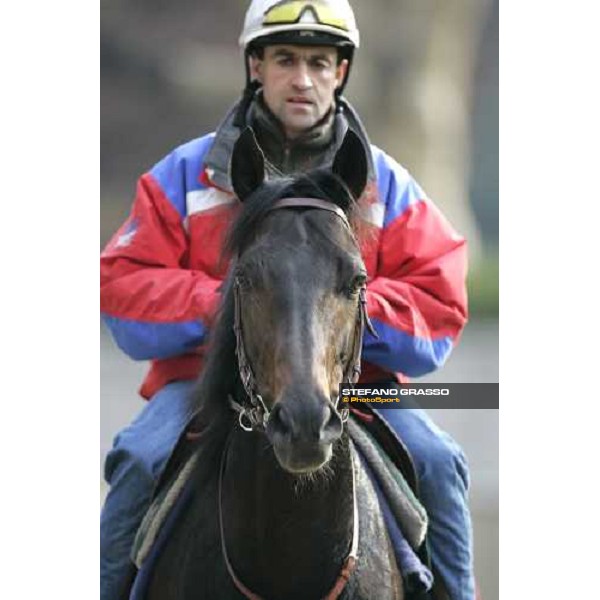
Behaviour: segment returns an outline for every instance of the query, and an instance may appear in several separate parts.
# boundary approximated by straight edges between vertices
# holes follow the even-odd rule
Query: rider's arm
[[[108,244],[101,256],[101,305],[102,317],[120,348],[135,360],[164,358],[193,351],[205,341],[207,330],[215,314],[219,299],[218,287],[222,282],[202,272],[186,268],[188,244],[184,223],[184,210],[172,186],[180,185],[185,176],[177,162],[171,158],[140,178],[133,207],[130,216]]]
[[[377,158],[379,196],[386,204],[378,251],[377,272],[366,288],[369,314],[379,335],[379,340],[366,332],[363,356],[365,360],[391,371],[413,376],[423,375],[443,365],[467,321],[466,273],[467,269],[466,241],[455,231],[439,210],[427,197],[408,172],[382,152]]]

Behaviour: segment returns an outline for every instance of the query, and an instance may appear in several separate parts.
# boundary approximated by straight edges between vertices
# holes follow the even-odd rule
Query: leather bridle
[[[239,415],[238,420],[240,427],[246,431],[260,430],[264,432],[270,415],[270,412],[258,390],[256,379],[247,354],[243,336],[243,332],[241,312],[242,296],[241,283],[237,277],[233,281],[234,304],[234,331],[236,339],[236,353],[240,378],[243,387],[249,400],[250,404],[245,406],[237,402],[230,396],[229,401],[231,406]],[[368,316],[366,294],[366,285],[359,288],[357,318],[354,333],[352,354],[347,364],[342,383],[346,382],[352,384],[356,383],[360,377],[362,348],[365,326],[374,337],[378,336]],[[343,210],[338,206],[326,201],[312,198],[285,198],[276,202],[270,210],[275,210],[287,208],[316,208],[332,212],[340,218],[350,233],[352,238],[358,249],[358,243],[347,217]],[[344,423],[348,418],[349,412],[347,408],[338,411],[339,395],[335,402],[334,408]]]

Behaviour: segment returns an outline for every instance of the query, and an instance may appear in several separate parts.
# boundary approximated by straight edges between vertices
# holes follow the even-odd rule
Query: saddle
[[[366,404],[359,410],[352,409],[348,425],[348,431],[356,452],[375,489],[403,577],[408,597],[421,600],[428,598],[432,586],[431,563],[426,539],[427,515],[419,500],[418,481],[413,463],[406,447],[387,423]],[[202,434],[193,430],[193,422],[181,436],[171,455],[154,491],[152,502],[137,533],[131,555],[132,560],[138,570],[130,596],[131,600],[143,600],[153,566],[174,524],[186,508],[191,497],[191,487],[187,485],[197,460],[202,460],[195,441]]]

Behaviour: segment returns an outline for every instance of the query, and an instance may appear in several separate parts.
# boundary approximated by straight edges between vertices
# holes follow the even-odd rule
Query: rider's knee
[[[148,443],[147,437],[125,429],[115,439],[113,447],[107,455],[105,463],[105,479],[111,485],[117,477],[134,478],[144,484],[152,485],[158,477],[168,457],[168,449],[164,448],[157,444]]]
[[[438,485],[453,485],[460,484],[464,491],[468,490],[470,482],[467,459],[461,447],[451,436],[441,431],[436,435],[432,436],[427,444],[423,444],[419,470],[420,480],[428,482],[434,482]]]

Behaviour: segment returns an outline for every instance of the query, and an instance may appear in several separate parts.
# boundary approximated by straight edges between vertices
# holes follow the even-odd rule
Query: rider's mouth
[[[287,99],[287,102],[294,105],[311,105],[313,104],[311,100],[307,98],[303,97],[295,96],[296,97],[291,97]]]

